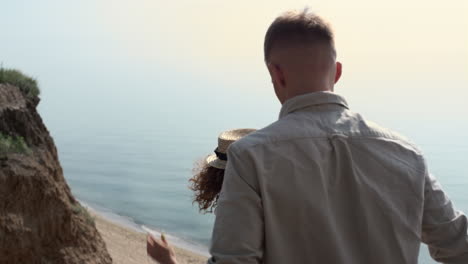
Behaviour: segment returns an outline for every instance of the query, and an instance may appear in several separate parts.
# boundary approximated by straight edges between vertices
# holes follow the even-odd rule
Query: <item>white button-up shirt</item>
[[[295,97],[285,102],[282,108],[279,120],[267,127],[247,136],[230,146],[225,177],[216,212],[216,219],[212,237],[211,256],[207,263],[230,264],[264,263],[271,264],[306,263],[387,264],[416,264],[421,241],[428,244],[433,258],[444,263],[468,263],[468,249],[467,218],[461,212],[457,212],[437,181],[428,171],[422,154],[414,145],[401,136],[366,120],[360,115],[349,110],[345,99],[333,92],[318,92]]]

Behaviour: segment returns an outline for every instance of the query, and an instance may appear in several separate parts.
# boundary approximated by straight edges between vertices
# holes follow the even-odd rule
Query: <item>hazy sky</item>
[[[196,1],[118,0],[89,0],[73,1],[55,0],[31,1],[21,0],[9,1],[1,0],[0,60],[5,66],[18,68],[38,78],[42,87],[44,107],[59,108],[59,98],[89,98],[88,108],[98,103],[97,97],[106,95],[109,102],[124,102],[131,106],[142,107],[156,98],[171,98],[186,94],[185,104],[197,96],[223,100],[222,94],[240,99],[250,97],[259,99],[247,99],[252,108],[257,101],[271,117],[276,116],[278,108],[263,61],[262,52],[263,38],[268,25],[280,13],[288,9],[300,9],[307,6],[330,22],[335,30],[338,58],[344,65],[344,75],[335,90],[345,95],[355,110],[363,111],[374,118],[384,115],[395,115],[404,118],[406,114],[425,120],[450,119],[467,123],[468,108],[465,101],[468,96],[468,0],[435,1],[421,0],[377,1],[373,0],[339,1],[254,1],[250,0],[228,1],[200,0]]]

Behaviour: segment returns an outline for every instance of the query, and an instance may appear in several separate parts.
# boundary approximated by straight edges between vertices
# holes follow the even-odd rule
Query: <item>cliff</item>
[[[112,263],[112,259],[108,253],[104,242],[97,230],[92,217],[81,206],[72,195],[63,175],[62,169],[58,159],[57,150],[51,137],[36,109],[39,99],[37,95],[25,93],[24,90],[8,84],[0,84],[0,263],[61,263]]]

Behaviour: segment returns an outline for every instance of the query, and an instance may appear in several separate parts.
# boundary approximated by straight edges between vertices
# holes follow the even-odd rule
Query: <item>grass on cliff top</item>
[[[34,97],[39,96],[40,92],[37,82],[34,78],[28,76],[18,70],[12,69],[7,69],[0,66],[0,84],[4,83],[6,84],[10,84],[17,87],[25,94],[29,97]]]
[[[0,154],[13,153],[17,153],[28,154],[32,151],[31,150],[27,145],[23,137],[17,136],[13,137],[8,135],[6,135],[0,132]]]
[[[72,209],[73,213],[79,215],[83,215],[87,224],[91,225],[95,225],[95,220],[93,216],[91,216],[87,209],[82,206],[81,204],[77,203],[72,205]]]

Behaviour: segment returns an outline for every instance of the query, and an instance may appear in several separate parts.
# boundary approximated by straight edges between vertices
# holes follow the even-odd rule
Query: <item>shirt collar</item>
[[[288,114],[304,108],[321,105],[330,104],[336,104],[341,106],[347,109],[349,109],[348,105],[344,97],[329,91],[323,91],[319,92],[314,92],[301,95],[288,99],[282,106],[279,117],[280,119]]]

